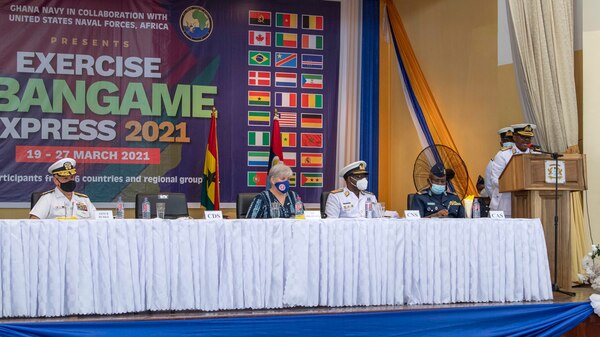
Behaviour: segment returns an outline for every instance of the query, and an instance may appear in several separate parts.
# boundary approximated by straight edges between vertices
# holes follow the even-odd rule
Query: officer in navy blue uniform
[[[411,210],[419,210],[421,217],[437,217],[444,218],[448,217],[455,218],[464,218],[465,213],[460,198],[454,193],[447,190],[447,180],[446,171],[443,165],[438,163],[431,168],[429,176],[430,187],[420,191],[414,197],[410,207]]]

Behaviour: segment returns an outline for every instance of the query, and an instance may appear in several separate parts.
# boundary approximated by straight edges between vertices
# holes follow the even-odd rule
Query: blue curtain
[[[363,0],[362,13],[361,87],[360,114],[360,145],[359,154],[361,159],[367,162],[369,174],[369,190],[377,195],[378,189],[379,119],[379,27],[380,21],[379,16],[379,0]]]
[[[593,310],[589,302],[581,303],[522,305],[514,305],[391,312],[281,316],[266,316],[250,318],[219,318],[196,320],[136,321],[38,323],[16,324],[0,324],[0,336],[90,337],[119,336],[169,337],[200,336],[208,337],[235,336],[335,336],[451,336],[461,337],[468,336],[559,336],[569,331],[592,314]]]

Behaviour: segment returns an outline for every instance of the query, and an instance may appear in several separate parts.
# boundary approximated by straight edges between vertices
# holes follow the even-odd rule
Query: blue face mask
[[[288,192],[290,186],[288,180],[284,181],[275,183],[274,185],[277,190],[284,194]]]
[[[446,185],[432,184],[431,187],[431,192],[436,195],[439,195],[443,193],[446,189]]]
[[[504,142],[503,145],[503,147],[511,147],[515,145],[514,142]]]

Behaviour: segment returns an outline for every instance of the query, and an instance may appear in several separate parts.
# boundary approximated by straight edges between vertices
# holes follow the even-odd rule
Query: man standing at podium
[[[536,125],[528,123],[512,125],[513,131],[513,139],[514,145],[510,146],[504,147],[497,153],[492,162],[491,169],[486,172],[486,185],[491,186],[490,193],[491,200],[490,203],[490,211],[503,211],[506,218],[511,216],[511,193],[499,193],[499,178],[514,154],[520,154],[531,153],[529,145],[536,129]]]

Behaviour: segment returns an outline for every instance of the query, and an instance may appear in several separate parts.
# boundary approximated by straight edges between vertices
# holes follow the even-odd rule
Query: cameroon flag
[[[218,149],[216,123],[216,111],[214,108],[211,117],[211,122],[205,158],[201,194],[201,204],[208,210],[220,210],[219,178],[218,163]]]

